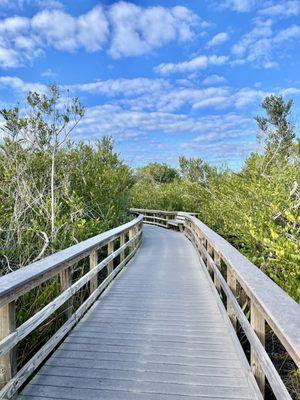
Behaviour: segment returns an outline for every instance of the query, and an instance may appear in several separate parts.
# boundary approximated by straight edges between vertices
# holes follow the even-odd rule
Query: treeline
[[[257,117],[262,153],[253,153],[246,160],[240,171],[235,172],[227,168],[219,169],[211,166],[199,158],[179,157],[179,168],[173,168],[165,164],[150,164],[136,171],[136,183],[132,190],[131,204],[135,207],[168,210],[179,210],[197,212],[200,219],[224,237],[258,266],[290,295],[298,302],[300,298],[300,204],[300,141],[295,139],[295,128],[290,121],[291,101],[285,103],[282,97],[268,96],[262,105],[266,112],[266,117]]]
[[[263,152],[249,155],[240,171],[235,172],[227,168],[219,169],[198,158],[179,157],[179,168],[156,163],[145,166],[134,171],[122,161],[114,151],[112,141],[108,136],[93,144],[70,141],[71,133],[84,116],[84,109],[77,98],[70,99],[62,98],[56,86],[51,86],[47,94],[29,93],[25,109],[14,108],[0,111],[4,122],[2,129],[3,139],[0,145],[0,256],[1,275],[55,252],[128,220],[128,206],[197,212],[200,218],[213,229],[222,235],[255,263],[296,300],[300,300],[300,215],[299,211],[300,203],[300,142],[295,137],[295,128],[290,121],[292,102],[273,95],[266,97],[262,105],[267,117],[257,117],[259,138]]]
[[[70,141],[70,134],[84,116],[84,109],[76,98],[68,100],[62,98],[56,86],[50,86],[48,94],[29,93],[25,107],[0,110],[3,119],[2,132],[3,139],[0,145],[0,275],[6,274],[53,253],[121,224],[129,219],[128,211],[130,192],[133,182],[132,171],[113,150],[113,142],[108,136],[93,144]],[[16,324],[20,325],[55,298],[62,291],[58,275],[22,296],[16,303]],[[65,322],[65,313],[63,308],[58,310],[23,341],[17,350],[18,367],[22,366],[53,334]],[[89,267],[85,258],[73,267],[73,282],[85,273]],[[88,294],[88,287],[84,287],[74,298],[73,311]]]
[[[55,252],[128,220],[128,206],[197,212],[200,219],[223,236],[256,264],[296,300],[300,301],[300,210],[300,141],[295,138],[295,127],[290,121],[292,102],[285,102],[281,96],[267,96],[262,105],[266,116],[256,118],[262,152],[249,155],[240,171],[236,172],[227,168],[219,169],[198,158],[179,157],[179,168],[156,163],[145,166],[134,171],[122,161],[114,151],[111,138],[106,137],[94,144],[70,141],[71,133],[84,116],[84,109],[77,98],[62,98],[57,86],[51,86],[47,94],[29,93],[25,108],[1,109],[3,138],[0,148],[0,262],[1,275]]]
[[[179,157],[179,168],[156,163],[145,166],[134,171],[122,161],[114,150],[111,138],[105,137],[96,143],[71,142],[71,134],[84,116],[84,109],[77,98],[62,97],[56,86],[51,86],[47,94],[29,93],[25,107],[1,110],[2,122],[2,140],[0,144],[0,269],[1,275],[8,273],[46,256],[120,224],[131,218],[127,210],[131,207],[197,212],[200,219],[228,240],[257,265],[296,300],[300,301],[300,212],[300,142],[295,139],[295,128],[289,121],[292,102],[286,102],[280,97],[268,96],[262,104],[267,116],[257,118],[263,152],[249,155],[240,171],[235,172],[227,168],[219,169],[198,158]],[[60,281],[56,278],[24,295],[17,303],[17,326],[22,323],[56,297],[60,291]],[[22,365],[63,323],[66,314],[58,310],[53,316],[32,333],[18,349],[18,365]],[[88,266],[83,259],[75,268],[75,279],[83,274]],[[80,294],[83,298],[88,295],[84,290]]]
[[[46,96],[31,92],[27,98],[26,116],[19,108],[0,111],[4,120],[3,133],[3,141],[0,145],[0,260],[1,274],[9,272],[61,249],[116,226],[127,219],[129,192],[133,182],[131,169],[122,162],[114,151],[112,140],[107,137],[94,144],[84,143],[75,143],[70,141],[70,134],[84,115],[84,109],[75,98],[63,106],[57,87],[52,86]]]

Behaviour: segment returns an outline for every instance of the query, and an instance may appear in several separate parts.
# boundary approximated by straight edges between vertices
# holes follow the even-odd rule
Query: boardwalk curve
[[[19,400],[65,399],[83,400],[88,399],[119,400],[216,399],[257,399],[262,398],[228,317],[206,270],[200,262],[196,251],[190,241],[181,233],[154,226],[145,226],[142,244],[136,255],[63,342],[19,396]]]

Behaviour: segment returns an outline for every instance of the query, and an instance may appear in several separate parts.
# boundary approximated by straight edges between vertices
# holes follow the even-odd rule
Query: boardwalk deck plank
[[[201,267],[195,250],[189,241],[180,233],[152,226],[145,226],[142,246],[127,268],[116,280],[65,340],[18,397],[19,400],[65,399],[80,400],[90,399],[115,400],[144,400],[239,399],[255,399],[260,398],[249,368],[231,329],[225,312],[221,307],[215,291]]]

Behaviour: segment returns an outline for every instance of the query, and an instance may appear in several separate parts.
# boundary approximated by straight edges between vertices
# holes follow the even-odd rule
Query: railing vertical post
[[[219,254],[214,250],[214,259],[215,265],[219,268],[217,269],[221,270],[221,258]],[[220,282],[215,273],[214,275],[214,283],[218,291],[220,292],[221,287]]]
[[[137,223],[135,226],[135,235],[137,235],[139,231],[139,226]],[[135,241],[135,248],[137,248],[139,242],[139,238],[137,237]]]
[[[4,339],[7,336],[15,329],[15,303],[14,301],[5,305],[0,308],[0,340]],[[6,354],[0,358],[0,388],[6,385],[9,380],[12,379],[16,372],[16,352],[14,348]]]
[[[209,255],[212,255],[213,248],[212,247],[208,241],[206,239],[206,248]],[[208,258],[206,258],[206,265],[210,274],[212,275],[213,271],[210,265]]]
[[[110,275],[113,270],[114,264],[114,260],[113,260],[109,262],[107,266],[107,275]],[[114,251],[114,240],[113,240],[108,243],[108,255],[112,254]]]
[[[257,336],[261,342],[264,347],[265,345],[265,320],[264,318],[255,305],[253,301],[251,301],[251,308],[250,312],[251,324]],[[260,365],[257,357],[255,353],[251,347],[251,365],[252,371],[255,377],[262,394],[264,397],[265,387],[265,376],[263,371]]]
[[[125,243],[126,238],[125,233],[122,233],[120,236],[120,247],[124,245]],[[125,250],[123,250],[120,254],[120,262],[122,262],[125,258]]]
[[[90,270],[91,270],[97,266],[98,262],[98,252],[99,251],[96,250],[92,251],[89,257],[89,262]],[[92,293],[97,289],[98,285],[98,277],[96,274],[90,281],[90,293]]]
[[[69,288],[71,286],[72,282],[72,272],[71,267],[68,267],[60,273],[60,278],[61,290],[62,292]],[[67,318],[70,318],[72,314],[72,307],[73,303],[72,298],[68,300],[67,299],[65,306],[65,313]]]
[[[234,274],[229,266],[227,266],[227,283],[234,297],[236,297],[236,278]],[[235,330],[236,330],[237,318],[235,312],[229,299],[227,299],[227,312],[230,319]]]
[[[131,240],[134,235],[134,228],[130,228],[128,234],[129,236],[129,240]],[[134,248],[134,244],[132,242],[129,246],[129,251],[132,252]]]

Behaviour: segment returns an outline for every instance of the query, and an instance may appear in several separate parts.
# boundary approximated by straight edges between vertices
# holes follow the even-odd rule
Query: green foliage
[[[295,136],[294,128],[290,121],[288,120],[290,111],[294,102],[291,100],[285,103],[282,96],[269,95],[265,98],[261,106],[265,109],[268,117],[257,117],[255,118],[258,124],[260,131],[259,138],[265,143],[266,151],[273,153],[278,153],[282,155],[288,155],[292,147]]]
[[[285,104],[280,97],[270,96],[265,99],[263,105],[269,116],[266,126],[270,123],[274,125],[275,131],[268,130],[268,146],[264,154],[252,154],[246,161],[241,171],[236,173],[228,169],[218,171],[199,159],[179,158],[179,174],[181,179],[172,182],[164,183],[137,181],[132,190],[131,206],[135,207],[196,212],[201,220],[228,240],[259,267],[296,300],[300,301],[300,210],[300,163],[299,140],[293,143],[294,131],[286,119],[291,107],[291,101]],[[262,119],[257,122],[262,129]],[[276,146],[277,152],[271,150]]]
[[[106,137],[94,145],[79,143],[74,144],[69,141],[69,134],[77,125],[84,114],[84,109],[76,98],[61,103],[62,97],[56,86],[50,86],[48,94],[29,93],[27,99],[26,114],[18,108],[0,111],[4,120],[3,133],[3,142],[0,147],[0,243],[0,265],[2,274],[8,272],[53,252],[71,245],[112,227],[125,220],[129,189],[133,182],[130,169],[114,154],[112,138]]]
[[[86,143],[71,143],[68,136],[84,115],[84,110],[77,98],[69,100],[63,99],[56,86],[50,86],[48,94],[29,93],[25,112],[17,107],[10,110],[2,110],[1,114],[4,120],[3,133],[3,140],[0,147],[0,275],[13,271],[47,255],[70,246],[125,222],[128,218],[127,212],[129,192],[133,182],[131,170],[119,158],[113,149],[113,140],[109,137],[105,137],[93,145]],[[17,305],[17,323],[21,324],[59,294],[60,288],[59,278],[57,277],[19,298]],[[60,310],[51,319],[32,333],[20,347],[18,356],[21,364],[25,362],[29,354],[44,343],[63,322],[63,316]],[[75,275],[80,273],[82,266],[75,266]]]
[[[176,169],[171,167],[164,163],[151,163],[146,166],[139,168],[136,172],[137,179],[140,181],[151,182],[159,184],[164,183],[168,183],[173,181],[179,177],[178,173]]]

